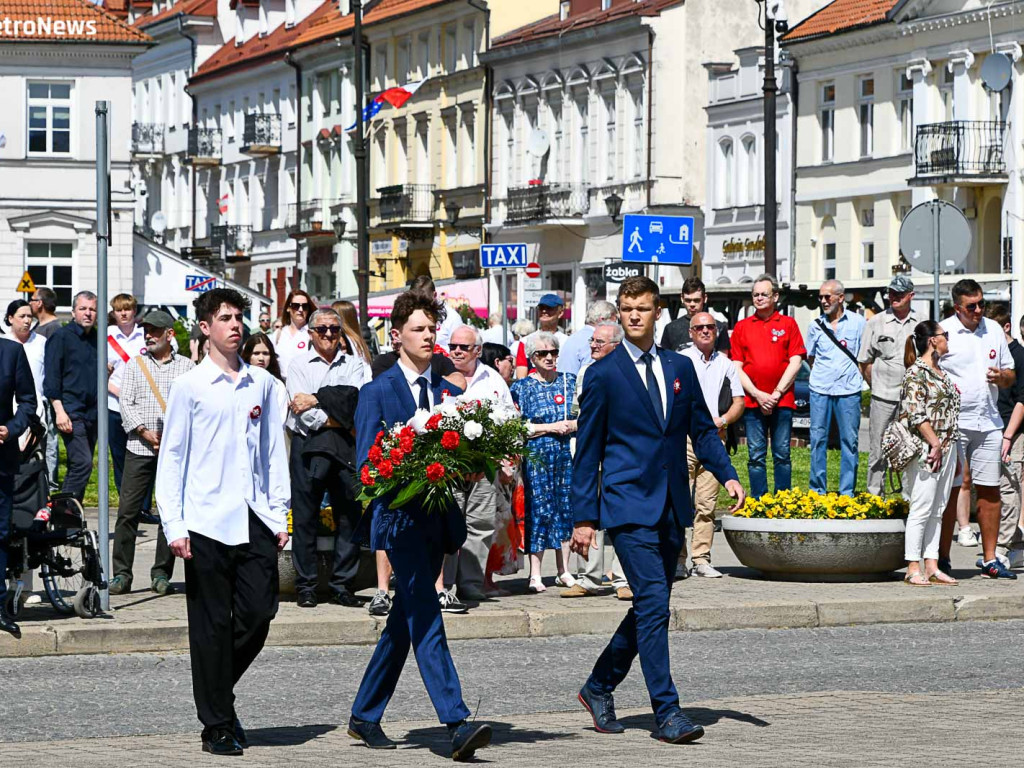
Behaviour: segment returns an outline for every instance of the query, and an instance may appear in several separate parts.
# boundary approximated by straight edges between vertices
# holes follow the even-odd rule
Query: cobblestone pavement
[[[672,747],[651,739],[652,723],[638,666],[617,693],[618,710],[630,731],[620,737],[595,734],[574,695],[606,639],[586,636],[508,640],[472,640],[451,642],[468,704],[495,727],[495,747],[480,753],[480,760],[514,766],[575,765],[582,759],[599,766],[693,764],[704,766],[888,766],[904,763],[950,766],[1008,755],[1006,734],[1017,730],[1017,704],[1024,705],[1024,621],[912,624],[816,629],[674,633],[671,640],[674,673],[687,713],[709,729],[700,744]],[[384,722],[389,735],[403,742],[398,752],[370,754],[345,736],[348,708],[371,649],[364,647],[266,649],[237,690],[239,711],[254,743],[242,760],[213,759],[201,752],[192,702],[187,655],[128,654],[0,660],[4,691],[0,765],[60,767],[217,765],[276,766],[441,766],[448,749],[413,663],[408,664]]]

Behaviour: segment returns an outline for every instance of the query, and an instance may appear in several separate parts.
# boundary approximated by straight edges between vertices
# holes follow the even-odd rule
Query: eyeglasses
[[[714,331],[716,328],[715,324],[710,324],[690,325],[691,330],[699,332],[704,331]]]
[[[967,304],[961,305],[964,310],[971,313],[979,311],[983,311],[986,305],[986,301],[983,299],[978,301]]]
[[[599,348],[609,344],[616,344],[619,342],[603,340],[592,338],[589,342],[590,346]]]
[[[534,356],[541,358],[548,357],[558,357],[559,351],[555,349],[549,350],[539,350],[535,351]]]
[[[475,348],[478,345],[472,344],[463,344],[449,343],[449,348],[453,351],[457,350],[467,352]]]
[[[307,311],[310,305],[305,302],[293,302],[289,304],[289,308],[296,311]]]
[[[38,298],[30,298],[28,303],[41,303],[42,300]]]
[[[336,325],[321,325],[319,326],[311,327],[311,330],[321,336],[340,335],[341,331],[341,327]]]

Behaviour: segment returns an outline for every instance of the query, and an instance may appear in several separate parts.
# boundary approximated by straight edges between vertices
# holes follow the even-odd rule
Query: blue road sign
[[[626,214],[623,220],[622,261],[632,262],[692,265],[693,251],[694,217],[658,216]]]
[[[527,246],[523,243],[508,243],[504,244],[485,244],[480,246],[481,267],[485,269],[506,268],[525,268],[528,264]]]
[[[216,287],[217,277],[210,277],[203,275],[186,275],[185,282],[185,290],[192,292],[205,292],[211,290]]]

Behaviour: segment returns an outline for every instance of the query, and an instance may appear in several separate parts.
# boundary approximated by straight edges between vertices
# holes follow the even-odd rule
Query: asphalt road
[[[763,697],[811,696],[821,692],[874,692],[899,696],[951,692],[953,704],[959,695],[1019,689],[1024,685],[1024,621],[909,625],[881,625],[830,629],[672,633],[671,642],[674,676],[684,702]],[[2,691],[0,742],[57,742],[61,740],[151,734],[196,734],[199,726],[194,716],[188,654],[131,654],[0,660]],[[541,713],[570,713],[580,728],[588,723],[574,697],[604,643],[604,637],[581,637],[451,642],[467,703],[483,719],[529,718]],[[372,649],[367,647],[266,649],[237,690],[239,715],[250,729],[346,724],[352,698]],[[386,721],[431,721],[435,717],[412,659],[387,712]],[[618,710],[644,710],[649,706],[638,664],[616,696]]]

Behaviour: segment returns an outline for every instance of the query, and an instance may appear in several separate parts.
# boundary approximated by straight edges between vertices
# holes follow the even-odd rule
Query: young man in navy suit
[[[668,649],[669,600],[684,528],[693,522],[688,478],[686,440],[689,435],[700,463],[720,481],[740,507],[745,496],[709,413],[691,361],[674,352],[659,349],[654,345],[655,323],[660,314],[658,285],[644,276],[625,279],[618,294],[618,309],[626,338],[616,350],[589,368],[581,396],[572,490],[575,524],[571,548],[586,559],[595,542],[596,531],[606,528],[634,595],[633,604],[598,661],[578,697],[592,716],[599,733],[621,733],[625,729],[615,718],[613,692],[627,675],[633,660],[638,654],[658,726],[658,738],[671,744],[698,740],[705,731],[683,714],[671,675]],[[622,408],[621,403],[639,403],[638,408]]]
[[[387,498],[372,501],[364,517],[369,517],[371,549],[386,552],[396,578],[396,595],[385,627],[364,676],[352,708],[348,734],[376,750],[396,747],[379,725],[412,646],[420,673],[440,721],[448,727],[454,761],[466,760],[490,742],[491,726],[467,722],[470,713],[462,698],[461,687],[448,647],[435,585],[445,554],[457,552],[466,538],[465,521],[457,508],[428,512],[415,500],[395,510],[389,509]],[[446,396],[461,395],[461,391],[430,370],[441,306],[431,297],[407,291],[396,299],[391,316],[393,339],[400,341],[398,363],[361,389],[356,414],[357,455],[361,466],[365,463],[378,431],[409,420],[418,409],[430,410]]]

